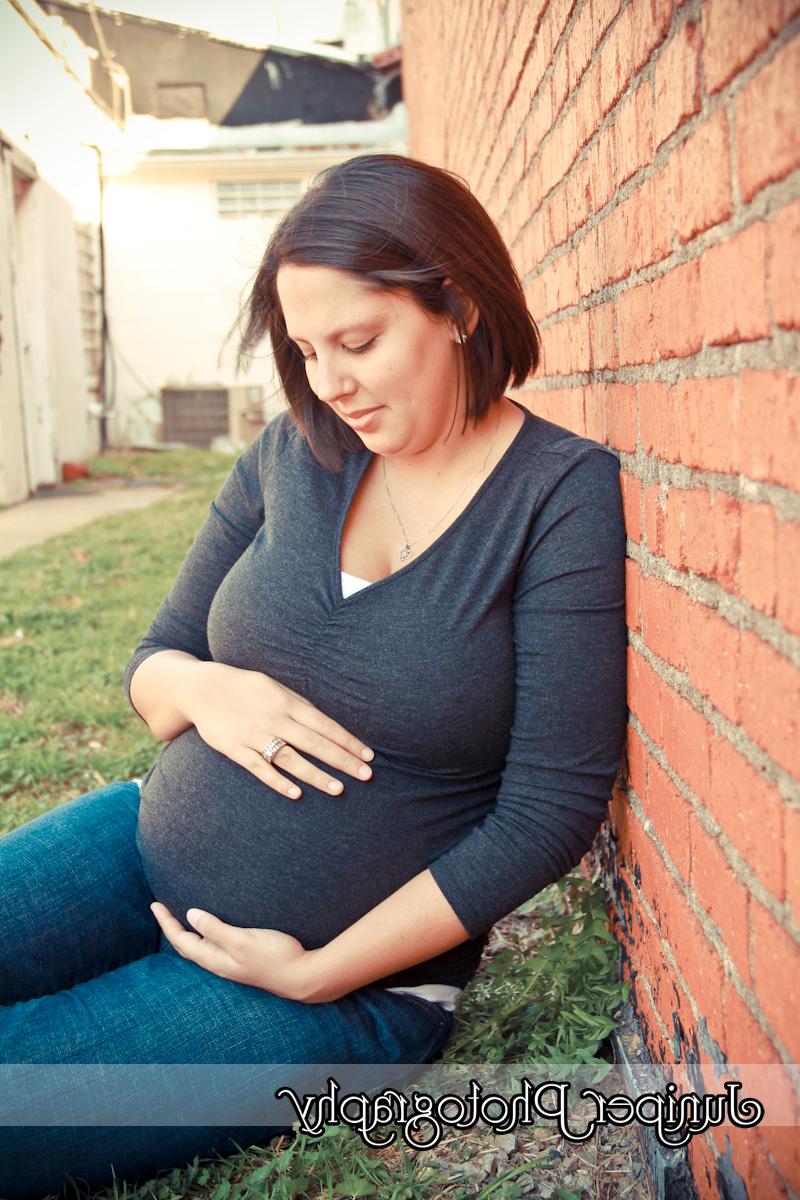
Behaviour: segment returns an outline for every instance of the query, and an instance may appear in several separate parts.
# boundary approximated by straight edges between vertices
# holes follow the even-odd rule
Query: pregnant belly
[[[206,745],[192,727],[166,746],[143,788],[136,842],[152,892],[183,922],[188,907],[200,907],[235,925],[280,929],[299,939],[309,949],[323,945],[463,838],[493,805],[497,779],[457,779],[426,774],[375,758],[373,780],[363,783],[341,774],[345,792],[337,798],[304,784],[302,798],[296,802],[275,793],[242,768]]]

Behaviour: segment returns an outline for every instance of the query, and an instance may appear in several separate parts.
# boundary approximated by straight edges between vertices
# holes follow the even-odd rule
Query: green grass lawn
[[[182,487],[147,509],[110,517],[0,561],[0,833],[6,832],[47,810],[101,784],[144,774],[160,747],[128,705],[121,686],[122,671],[166,592],[233,459],[227,456],[186,450],[159,454],[110,454],[92,463],[92,474],[181,479]],[[614,1023],[612,1014],[627,992],[615,979],[616,944],[607,932],[602,892],[574,873],[496,926],[481,970],[466,992],[445,1061],[474,1063],[591,1060]],[[225,1160],[194,1164],[136,1190],[123,1186],[95,1196],[169,1199],[188,1196],[225,1200],[229,1197],[324,1197],[377,1196],[382,1200],[451,1197],[520,1197],[527,1194],[517,1177],[535,1168],[535,1159],[518,1165],[502,1179],[476,1188],[468,1169],[481,1140],[474,1130],[464,1134],[451,1161],[431,1155],[409,1156],[399,1144],[392,1152],[368,1150],[356,1134],[332,1127],[321,1140],[283,1137],[267,1147]],[[558,1200],[577,1195],[558,1188],[551,1194]]]

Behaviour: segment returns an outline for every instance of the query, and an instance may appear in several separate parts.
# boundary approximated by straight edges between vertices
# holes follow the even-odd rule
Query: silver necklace
[[[399,558],[402,563],[412,556],[413,552],[412,547],[427,538],[445,519],[453,509],[472,481],[484,471],[494,446],[499,426],[500,416],[499,412],[494,433],[482,465],[468,479],[449,508],[427,532],[413,541],[409,541],[408,536],[390,493],[386,476],[386,458],[382,458],[383,476],[384,484],[389,501],[402,533],[405,541],[399,552]]]

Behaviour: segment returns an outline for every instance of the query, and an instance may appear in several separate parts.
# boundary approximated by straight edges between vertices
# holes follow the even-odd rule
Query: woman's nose
[[[317,360],[316,378],[313,384],[313,389],[321,401],[331,403],[342,396],[352,394],[355,389],[355,383],[351,376],[340,368],[342,367],[330,358]]]

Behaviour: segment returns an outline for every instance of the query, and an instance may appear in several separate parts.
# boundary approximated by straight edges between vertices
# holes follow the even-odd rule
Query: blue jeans
[[[169,1064],[427,1063],[440,1057],[453,1027],[453,1015],[424,999],[367,986],[333,1002],[309,1005],[222,978],[179,956],[167,942],[148,907],[153,898],[134,842],[140,794],[134,782],[118,782],[72,800],[0,838],[0,1064]],[[0,1198],[18,1200],[58,1191],[68,1174],[97,1188],[116,1178],[140,1183],[163,1169],[184,1166],[196,1156],[229,1155],[282,1133],[288,1126],[0,1125]],[[275,1088],[284,1083],[276,1067]]]

